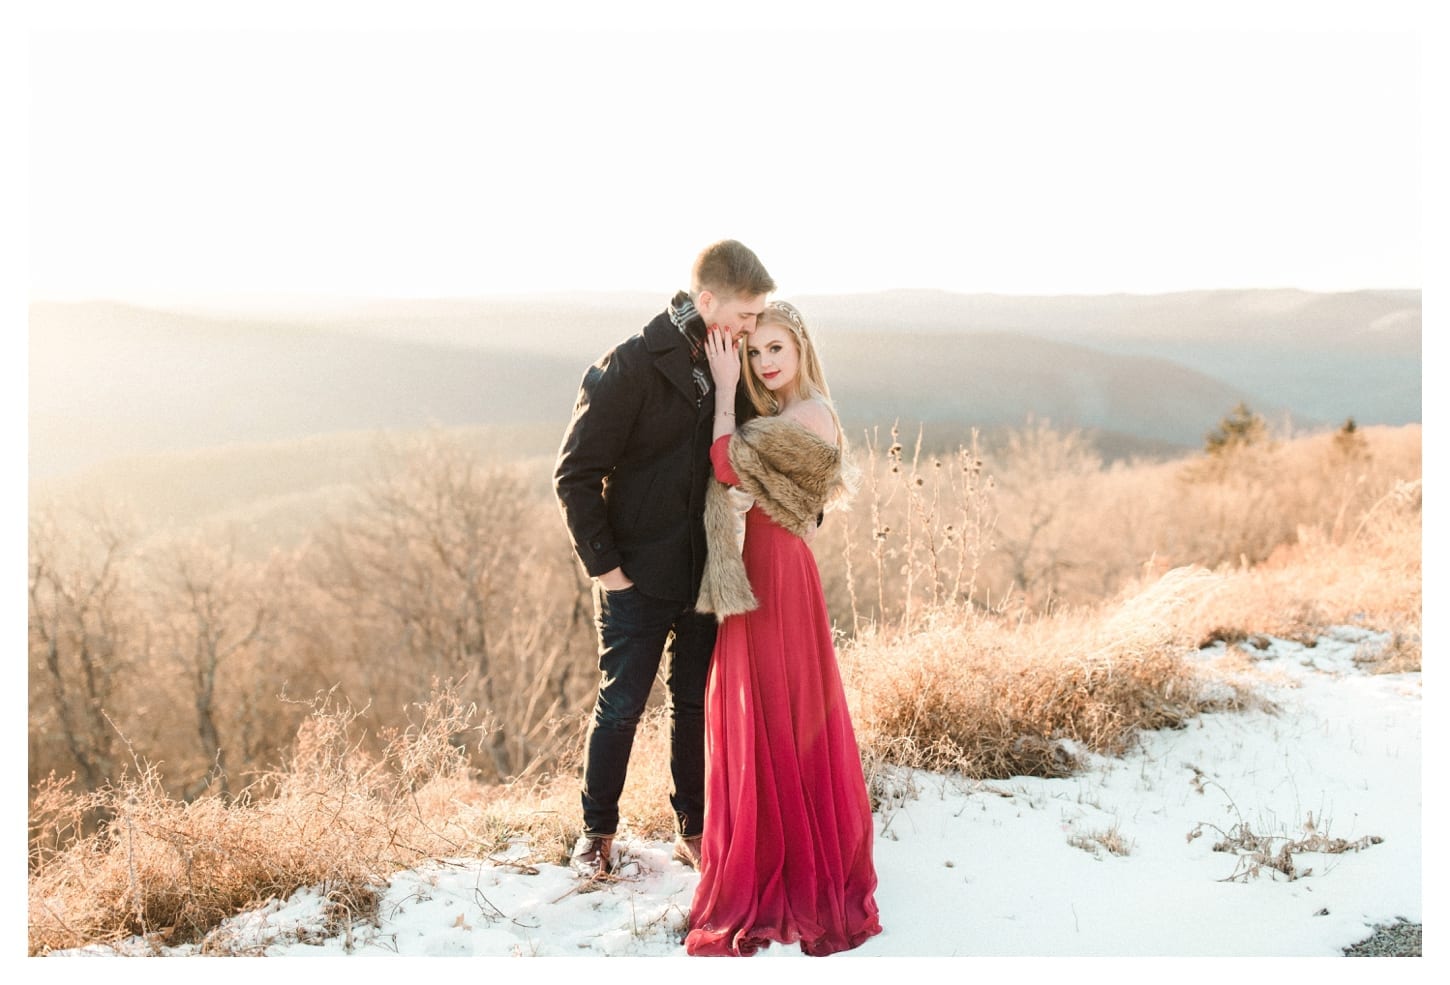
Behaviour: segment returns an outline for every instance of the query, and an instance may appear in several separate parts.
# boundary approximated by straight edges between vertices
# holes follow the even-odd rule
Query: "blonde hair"
[[[801,313],[795,306],[785,300],[771,300],[757,320],[757,329],[769,325],[777,325],[787,330],[795,342],[799,358],[797,374],[791,385],[797,397],[817,399],[826,406],[835,425],[837,446],[841,454],[843,475],[847,480],[846,496],[831,505],[842,508],[854,487],[855,470],[847,460],[848,449],[845,433],[831,397],[818,352]],[[742,364],[742,379],[747,397],[756,413],[762,416],[773,416],[780,412],[780,402],[755,374],[749,364],[749,342],[740,346]]]

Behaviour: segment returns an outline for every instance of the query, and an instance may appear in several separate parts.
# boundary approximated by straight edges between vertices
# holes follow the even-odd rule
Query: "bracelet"
[[[735,417],[735,414],[732,412],[723,412],[717,411],[716,414],[717,417]]]

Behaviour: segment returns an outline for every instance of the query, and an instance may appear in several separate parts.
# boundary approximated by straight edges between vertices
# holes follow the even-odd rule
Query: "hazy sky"
[[[438,297],[558,289],[675,289],[698,248],[719,237],[741,238],[762,256],[784,291],[805,293],[919,287],[1011,293],[1111,292],[1266,286],[1336,289],[1420,286],[1420,40],[1408,30],[1212,30],[881,28],[838,31],[794,21],[770,30],[501,29],[438,31],[220,30],[43,31],[30,36],[29,249],[31,296],[278,292]]]

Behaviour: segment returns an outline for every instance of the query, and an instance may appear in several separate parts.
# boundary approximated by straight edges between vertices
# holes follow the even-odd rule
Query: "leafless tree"
[[[575,710],[584,682],[573,658],[589,640],[587,594],[550,501],[532,490],[517,467],[488,467],[471,451],[436,433],[389,453],[379,476],[368,485],[356,507],[333,524],[314,544],[309,576],[323,594],[353,619],[358,630],[342,643],[351,648],[353,665],[364,669],[369,697],[396,706],[422,700],[439,681],[464,682],[463,693],[479,705],[485,725],[481,739],[489,771],[500,777],[518,775],[550,741],[549,730],[561,713]]]
[[[260,589],[259,565],[238,560],[234,537],[219,545],[196,538],[172,542],[150,560],[155,582],[154,611],[157,616],[154,645],[164,665],[175,668],[187,684],[195,717],[196,736],[205,761],[214,765],[216,780],[223,795],[231,792],[227,743],[223,741],[218,690],[219,675],[250,648],[260,643],[277,620],[268,598]],[[208,784],[207,777],[199,777],[187,792],[195,795]]]
[[[43,508],[31,519],[29,541],[29,644],[33,677],[32,700],[32,735],[51,735],[61,743],[88,789],[96,790],[115,774],[117,734],[108,718],[120,682],[132,662],[140,630],[128,617],[133,603],[123,568],[134,543],[127,522],[98,510],[78,519],[62,518]],[[32,755],[32,773],[38,766]]]
[[[997,474],[1001,507],[997,545],[1008,560],[1011,580],[1031,599],[1039,603],[1059,595],[1066,575],[1074,569],[1094,563],[1092,557],[1073,551],[1074,541],[1079,532],[1075,521],[1081,499],[1090,479],[1102,470],[1101,458],[1081,430],[1057,430],[1048,420],[1029,418],[1023,427],[1012,430],[998,456]]]

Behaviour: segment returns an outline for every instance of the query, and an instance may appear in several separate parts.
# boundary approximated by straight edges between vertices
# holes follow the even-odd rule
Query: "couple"
[[[584,831],[570,861],[584,875],[594,879],[610,872],[612,845],[633,737],[664,654],[671,713],[671,801],[678,825],[673,858],[700,870],[685,943],[690,954],[749,955],[774,940],[818,956],[853,948],[879,932],[872,855],[874,824],[836,660],[818,569],[808,544],[827,510],[848,495],[843,437],[806,324],[792,304],[766,300],[776,285],[753,252],[734,240],[708,246],[694,262],[690,290],[677,293],[666,310],[587,369],[558,460],[554,483],[574,547],[593,581],[601,679],[586,742],[582,796]]]

